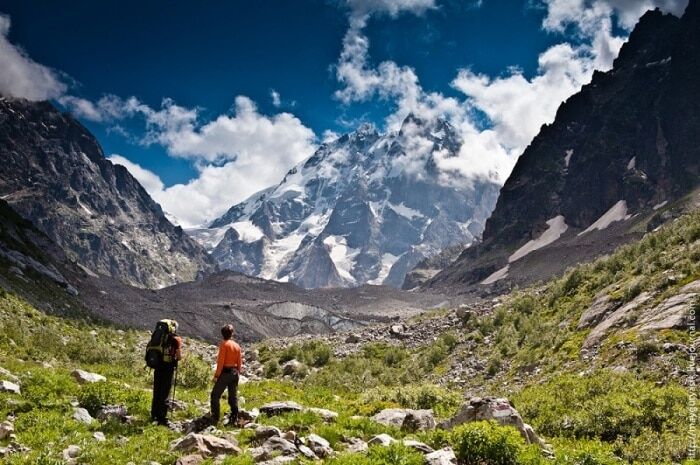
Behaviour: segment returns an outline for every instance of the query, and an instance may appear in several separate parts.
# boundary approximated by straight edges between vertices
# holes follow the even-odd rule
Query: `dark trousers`
[[[217,380],[212,390],[210,399],[211,409],[211,418],[214,423],[218,422],[220,418],[220,399],[224,391],[228,388],[228,403],[231,410],[230,419],[230,423],[236,423],[238,415],[237,393],[237,389],[239,378],[238,372],[235,370],[228,372],[223,372]]]
[[[175,367],[174,365],[164,365],[154,370],[153,396],[151,410],[151,419],[160,423],[164,423],[167,418],[168,409],[167,402],[170,391],[172,386]]]

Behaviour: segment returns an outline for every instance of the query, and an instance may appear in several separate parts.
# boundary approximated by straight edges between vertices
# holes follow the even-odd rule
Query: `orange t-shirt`
[[[215,375],[216,379],[220,376],[224,368],[236,368],[240,374],[242,367],[242,359],[240,346],[232,340],[224,340],[219,345],[219,350],[217,360],[217,366]]]

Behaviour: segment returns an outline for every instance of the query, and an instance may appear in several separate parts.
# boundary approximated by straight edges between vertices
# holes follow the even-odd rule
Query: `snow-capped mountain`
[[[456,244],[469,244],[482,232],[485,221],[494,207],[500,186],[492,180],[470,180],[438,170],[439,159],[457,156],[462,143],[455,129],[445,120],[426,122],[409,114],[399,130],[382,135],[371,125],[364,124],[354,132],[322,145],[313,156],[291,169],[279,184],[258,193],[232,208],[207,228],[188,231],[207,248],[221,267],[260,277],[290,282],[308,288],[378,284],[400,287],[406,274],[420,261]]]

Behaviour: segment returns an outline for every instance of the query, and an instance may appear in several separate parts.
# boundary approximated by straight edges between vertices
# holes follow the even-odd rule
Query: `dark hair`
[[[223,339],[227,340],[231,339],[231,338],[233,334],[233,327],[231,324],[227,324],[221,328],[221,332]]]

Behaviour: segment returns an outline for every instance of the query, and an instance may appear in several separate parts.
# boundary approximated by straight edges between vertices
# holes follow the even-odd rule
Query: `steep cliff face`
[[[64,249],[68,256],[95,272],[113,276],[131,284],[144,287],[161,287],[193,279],[201,272],[213,269],[211,260],[200,246],[167,220],[161,209],[124,167],[114,165],[106,159],[97,141],[86,129],[70,116],[61,113],[48,102],[33,102],[0,97],[0,195],[18,212]]]
[[[615,61],[613,69],[607,73],[595,72],[591,83],[560,106],[553,124],[544,126],[520,158],[502,190],[495,209],[486,224],[482,244],[466,250],[458,260],[432,280],[430,286],[469,285],[486,280],[487,285],[506,278],[516,262],[536,250],[541,260],[553,260],[544,253],[548,248],[570,246],[567,258],[560,263],[564,266],[591,255],[596,243],[615,242],[628,232],[640,214],[652,212],[683,196],[697,186],[700,175],[700,18],[698,2],[692,2],[681,19],[652,10],[643,16]],[[576,247],[586,252],[577,255]]]
[[[290,282],[306,288],[359,286],[367,283],[400,287],[407,273],[420,261],[456,244],[469,244],[480,234],[496,200],[499,184],[487,179],[467,182],[456,174],[441,172],[436,165],[436,157],[455,157],[463,144],[456,130],[445,120],[425,121],[409,114],[399,131],[380,134],[371,125],[363,125],[354,132],[322,145],[314,155],[290,170],[280,183],[233,207],[207,229],[190,232],[209,248],[221,267],[264,278]]]

